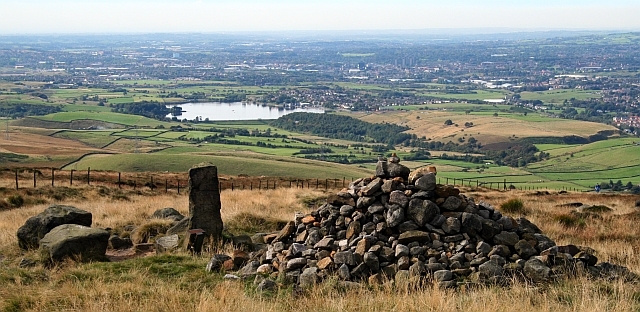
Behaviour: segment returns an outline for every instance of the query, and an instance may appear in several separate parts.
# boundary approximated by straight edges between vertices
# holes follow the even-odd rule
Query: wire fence
[[[104,171],[95,171],[90,168],[86,170],[61,170],[54,168],[25,168],[23,169],[5,169],[0,187],[19,189],[47,187],[102,186],[124,189],[145,189],[154,191],[175,192],[179,194],[185,191],[188,186],[188,173],[148,173]],[[325,178],[305,179],[278,177],[256,177],[240,176],[231,178],[219,177],[219,190],[264,190],[282,188],[321,189],[334,189],[347,187],[354,179],[345,177],[337,178]]]
[[[85,170],[61,170],[54,168],[24,168],[22,169],[4,169],[1,187],[18,189],[63,186],[97,186],[116,187],[122,189],[144,189],[161,192],[174,192],[178,194],[185,191],[188,186],[188,173],[156,173],[138,172],[94,171],[89,168]],[[282,188],[317,189],[321,190],[346,188],[355,178],[351,177],[331,178],[308,178],[304,179],[279,177],[257,177],[240,176],[236,177],[219,177],[219,190],[264,190]],[[440,184],[505,191],[516,190],[552,190],[551,188],[522,182],[506,181],[487,181],[441,177],[436,181]],[[575,191],[585,191],[585,188],[562,187],[556,190]],[[10,174],[13,179],[8,179]]]

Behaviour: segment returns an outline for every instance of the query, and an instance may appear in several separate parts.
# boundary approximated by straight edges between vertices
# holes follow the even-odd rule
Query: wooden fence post
[[[18,169],[16,169],[15,174],[15,182],[16,190],[20,189],[19,188],[18,172]]]
[[[52,187],[54,187],[55,175],[55,168],[50,169],[52,170],[52,178],[51,183],[52,181]]]
[[[118,188],[121,188],[121,172],[118,172]]]
[[[180,180],[178,180],[177,183],[177,194],[180,194]]]
[[[34,168],[33,173],[33,187],[36,188],[36,171]]]
[[[88,167],[87,172],[87,184],[90,185],[90,167]]]
[[[169,192],[168,191],[168,181],[169,180],[165,179],[165,193]]]
[[[73,172],[76,170],[72,169],[70,173],[70,185],[73,185]]]

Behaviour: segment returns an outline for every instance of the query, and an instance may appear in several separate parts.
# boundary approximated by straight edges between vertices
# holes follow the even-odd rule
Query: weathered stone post
[[[222,239],[223,224],[220,211],[221,207],[218,176],[217,173],[217,167],[210,164],[203,163],[195,166],[189,170],[189,178],[188,182],[189,192],[189,213],[191,217],[189,223],[188,229],[203,229],[210,242]]]

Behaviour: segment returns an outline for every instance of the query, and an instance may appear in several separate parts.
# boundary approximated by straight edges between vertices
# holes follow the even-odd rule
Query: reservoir
[[[184,119],[193,120],[197,118],[204,120],[208,118],[211,121],[236,120],[249,120],[272,119],[276,119],[284,115],[297,112],[324,113],[324,109],[315,107],[303,108],[293,108],[287,109],[280,107],[263,106],[258,104],[250,104],[238,102],[228,103],[210,102],[212,103],[191,103],[172,105],[168,105],[168,107],[178,106],[182,108],[182,114],[176,117],[180,120]],[[171,118],[175,116],[171,114],[166,116]]]

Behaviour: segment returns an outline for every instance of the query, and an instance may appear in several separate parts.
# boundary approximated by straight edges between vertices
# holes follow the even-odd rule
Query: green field
[[[58,132],[53,135],[54,137],[65,138],[76,140],[80,141],[90,146],[100,148],[113,142],[118,138],[111,135],[115,132],[109,130],[97,131],[70,131],[62,131]]]
[[[48,121],[67,122],[86,119],[106,122],[130,126],[154,127],[162,125],[168,125],[171,123],[156,120],[141,116],[107,112],[77,111],[74,112],[62,112],[43,116],[33,117],[35,118]]]
[[[522,100],[539,100],[545,103],[561,103],[565,100],[569,100],[573,99],[580,100],[586,100],[594,98],[600,98],[601,94],[597,91],[578,90],[572,89],[562,89],[558,90],[554,90],[535,92],[521,92],[520,95]]]
[[[217,166],[219,174],[232,175],[246,174],[252,176],[267,176],[309,178],[357,178],[372,175],[371,171],[353,166],[334,164],[316,161],[306,161],[289,158],[272,157],[266,158],[254,158],[245,155],[231,156],[207,155],[163,154],[121,154],[117,155],[97,155],[86,157],[80,161],[64,168],[81,170],[89,167],[96,170],[109,170],[125,172],[146,171],[156,171],[187,172],[193,165],[204,162],[210,162]]]

